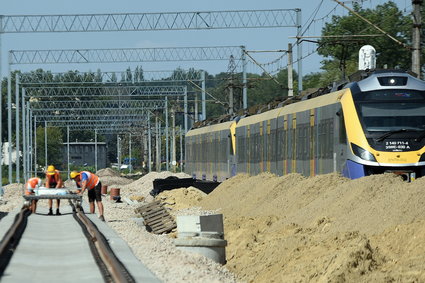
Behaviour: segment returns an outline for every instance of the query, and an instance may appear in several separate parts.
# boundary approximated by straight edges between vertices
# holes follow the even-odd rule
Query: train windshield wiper
[[[399,130],[395,130],[387,132],[379,137],[377,138],[376,139],[377,142],[381,142],[382,141],[386,138],[389,137],[394,134],[403,132],[410,131],[406,129],[397,129]]]

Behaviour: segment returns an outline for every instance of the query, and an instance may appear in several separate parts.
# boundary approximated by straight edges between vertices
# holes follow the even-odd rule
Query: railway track
[[[81,205],[81,199],[69,199],[69,206],[62,206],[62,216],[48,216],[42,213],[31,214],[25,205],[16,215],[13,220],[9,220],[9,229],[4,229],[4,225],[0,226],[0,230],[7,230],[0,243],[0,282],[21,282],[25,280],[32,282],[60,281],[71,282],[129,282],[160,282],[152,273],[143,266],[135,268],[134,261],[126,264],[134,267],[132,270],[144,270],[142,275],[137,271],[135,277],[129,269],[123,261],[127,261],[129,256],[118,256],[108,242],[116,242],[116,240],[107,239],[98,227],[104,224],[99,221],[96,226],[97,218],[93,214],[86,215]]]

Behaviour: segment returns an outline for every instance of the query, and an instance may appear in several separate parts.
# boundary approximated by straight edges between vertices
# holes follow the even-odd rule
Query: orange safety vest
[[[30,178],[25,185],[25,195],[29,195],[33,193],[28,190],[30,189],[35,189],[38,184],[38,183],[40,179],[41,178],[35,177],[31,178]]]
[[[86,189],[93,189],[99,182],[99,177],[96,175],[87,171],[84,171],[80,172],[80,182],[83,182],[82,181],[82,174],[85,173],[87,175],[88,179],[86,181]],[[80,183],[78,185],[81,187]]]
[[[48,182],[50,186],[51,183],[55,183],[57,184],[59,182],[60,178],[60,174],[59,170],[55,170],[55,174],[53,175],[48,174],[46,173],[47,182]]]

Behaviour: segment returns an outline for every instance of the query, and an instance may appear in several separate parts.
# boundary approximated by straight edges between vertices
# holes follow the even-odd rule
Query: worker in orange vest
[[[25,185],[25,195],[33,195],[35,194],[35,190],[39,188],[41,186],[42,182],[42,180],[41,179],[37,177],[29,178]],[[32,200],[31,202],[30,209],[32,213],[35,213],[36,212],[37,204],[37,200]]]
[[[93,173],[86,171],[79,172],[73,171],[70,174],[70,178],[75,181],[78,188],[80,188],[79,194],[83,195],[85,190],[88,190],[88,199],[91,213],[95,213],[95,206],[94,202],[95,200],[98,207],[99,213],[99,218],[101,221],[105,221],[104,216],[104,209],[101,196],[101,183],[99,177]]]
[[[61,178],[59,170],[55,170],[57,169],[52,165],[49,165],[47,169],[46,176],[46,182],[45,184],[46,188],[62,188],[63,186],[63,182]],[[53,211],[52,208],[53,204],[53,200],[49,198],[49,211],[48,215],[53,215]],[[56,215],[62,215],[59,211],[60,201],[60,199],[56,199]]]

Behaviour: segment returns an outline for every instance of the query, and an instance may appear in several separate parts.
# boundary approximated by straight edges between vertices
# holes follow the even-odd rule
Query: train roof
[[[237,123],[236,127],[252,124],[257,122],[276,118],[280,116],[300,112],[335,103],[337,103],[346,90],[355,85],[363,91],[386,88],[385,87],[391,88],[394,86],[382,86],[378,78],[403,77],[407,78],[407,83],[403,88],[425,90],[425,81],[416,78],[414,73],[402,70],[385,70],[362,70],[350,75],[348,79],[345,79],[322,88],[315,89],[300,96],[290,97],[283,101],[277,101],[262,105],[257,105],[238,113],[236,115],[226,115],[197,123],[194,127],[199,127],[187,132],[192,134],[203,133],[210,131],[221,130],[221,125],[226,125],[225,128],[230,128],[231,123]]]
[[[230,130],[230,127],[237,121],[226,121],[228,122],[218,123],[220,124],[215,124],[194,129],[191,130],[186,133],[186,137],[190,137],[190,136],[202,134],[224,130]]]
[[[333,104],[338,103],[341,97],[348,89],[344,89],[329,94],[309,99],[286,105],[280,108],[273,109],[263,113],[250,116],[246,117],[242,119],[238,122],[236,127],[241,127],[252,124],[267,120],[274,119],[280,116],[291,114],[304,111],[315,108]]]
[[[276,118],[281,110],[283,108],[277,108],[262,113],[250,116],[245,117],[243,118],[238,122],[236,127],[244,126],[255,123],[259,121],[262,121]]]
[[[338,91],[306,100],[284,106],[279,113],[279,116],[295,113],[304,111],[333,104],[338,103],[342,96],[348,89],[344,89],[339,91]]]

